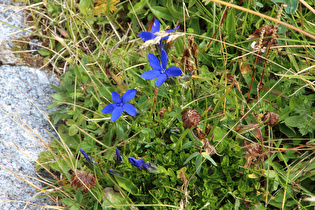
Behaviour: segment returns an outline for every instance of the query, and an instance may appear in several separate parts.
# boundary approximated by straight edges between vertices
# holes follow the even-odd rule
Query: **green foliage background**
[[[63,175],[64,179],[53,181],[61,190],[53,195],[62,198],[62,203],[72,209],[105,209],[109,207],[124,208],[136,207],[157,209],[172,208],[201,209],[268,209],[277,208],[292,209],[298,207],[305,209],[313,205],[301,199],[314,195],[314,128],[315,116],[314,71],[301,71],[315,64],[312,58],[314,40],[279,24],[277,44],[284,47],[270,51],[265,68],[263,62],[257,62],[253,54],[237,57],[253,50],[249,47],[253,41],[246,38],[265,24],[275,24],[258,16],[231,8],[227,12],[224,21],[220,24],[226,8],[220,4],[207,1],[142,0],[138,1],[121,1],[113,14],[109,11],[101,15],[95,15],[92,1],[80,1],[78,8],[72,1],[61,2],[49,1],[39,9],[54,20],[49,22],[43,16],[36,20],[39,31],[51,38],[46,48],[39,51],[46,61],[54,59],[56,67],[66,65],[68,69],[61,76],[60,87],[52,87],[58,92],[52,96],[56,102],[49,108],[60,107],[50,115],[53,123],[58,126],[59,140],[54,140],[50,145],[51,151],[43,152],[39,158],[38,170],[45,168]],[[145,81],[139,75],[151,68],[147,60],[148,53],[159,54],[153,46],[143,50],[138,49],[142,43],[137,34],[146,28],[154,16],[160,21],[163,29],[169,24],[172,29],[178,20],[181,25],[180,30],[186,33],[171,44],[168,50],[168,66],[178,65],[188,77],[176,78],[161,86],[156,95],[155,80]],[[102,108],[111,102],[111,92],[115,91],[121,94],[132,88],[137,88],[137,95],[131,102],[138,110],[138,115],[133,118],[127,115],[114,122],[109,121],[109,116],[101,113]],[[187,108],[196,110],[203,116],[198,127],[205,130],[207,124],[213,126],[208,138],[216,150],[216,154],[210,155],[204,152],[203,143],[196,139],[189,129],[184,129],[180,113]],[[293,25],[303,20],[303,30],[314,34],[314,15],[304,7],[296,8],[297,1],[288,1],[288,6],[282,13],[281,20]],[[181,62],[188,35],[193,36],[199,50],[197,74],[191,77]],[[85,193],[71,185],[71,176],[77,169],[96,175],[98,184]],[[243,1],[242,7],[273,17],[277,16],[279,8],[274,2]],[[248,158],[244,153],[244,140],[263,146],[264,158],[254,158],[249,167],[244,167]],[[137,169],[128,162],[129,156],[140,157],[157,165],[158,173]],[[263,142],[256,138],[254,132],[237,133],[238,123],[257,126],[264,136]],[[278,124],[273,127],[266,126],[260,117],[267,112],[275,112],[280,116]],[[256,69],[250,100],[246,101],[252,73],[241,73],[241,64]],[[81,147],[96,161],[93,165],[88,165],[78,153]],[[124,164],[117,165],[113,159],[117,147],[124,158]],[[256,100],[257,86],[264,70],[265,74],[262,90]],[[182,170],[187,180],[186,186],[179,176]],[[167,109],[162,118],[158,113],[163,107]],[[219,31],[209,46],[207,46],[218,27]],[[58,30],[44,31],[41,25]],[[285,47],[292,45],[304,46],[303,51],[299,48]],[[228,76],[233,76],[238,83],[228,80]],[[116,170],[116,175],[110,174],[109,169]],[[291,149],[302,145],[302,150]]]

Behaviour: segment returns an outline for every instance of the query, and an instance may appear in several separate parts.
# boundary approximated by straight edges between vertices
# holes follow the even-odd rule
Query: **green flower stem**
[[[182,147],[183,140],[190,131],[190,130],[188,127],[183,133],[177,142],[176,141],[175,153],[177,153],[179,149],[183,148]]]

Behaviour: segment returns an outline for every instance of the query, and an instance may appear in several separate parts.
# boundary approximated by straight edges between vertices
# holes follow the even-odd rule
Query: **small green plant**
[[[279,5],[244,2],[241,10],[234,10],[235,4],[192,1],[179,3],[167,0],[159,1],[121,2],[113,14],[107,9],[108,17],[91,13],[92,7],[87,5],[87,10],[73,8],[69,6],[47,9],[48,13],[54,14],[59,9],[68,14],[66,21],[59,23],[68,30],[69,38],[56,37],[55,43],[49,47],[62,55],[55,60],[68,64],[67,71],[61,75],[60,87],[52,87],[59,93],[52,95],[56,102],[49,108],[61,106],[59,110],[51,114],[53,123],[58,125],[59,140],[51,142],[51,151],[42,153],[39,160],[46,168],[62,174],[63,179],[54,182],[62,190],[54,195],[61,197],[63,204],[72,209],[141,208],[163,209],[167,208],[194,209],[231,209],[258,208],[262,209],[277,208],[289,209],[298,208],[306,209],[313,205],[302,199],[314,196],[314,186],[310,184],[314,181],[314,125],[314,77],[307,70],[311,65],[311,55],[313,40],[281,25],[281,15],[295,14],[286,20],[289,25],[295,25],[298,16],[292,8],[287,13]],[[304,8],[300,12],[305,20],[304,34],[311,33],[310,12]],[[259,10],[269,17],[278,16],[278,25],[263,19],[250,9]],[[175,23],[183,17],[174,29],[162,28],[168,23]],[[151,29],[141,32],[140,28],[147,23]],[[303,46],[308,51],[301,53],[299,48],[294,46]]]

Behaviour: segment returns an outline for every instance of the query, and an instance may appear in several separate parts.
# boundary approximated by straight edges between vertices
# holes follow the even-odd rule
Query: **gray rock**
[[[24,14],[22,10],[21,3],[10,4],[11,0],[0,0],[0,64],[16,65],[20,65],[24,62],[19,58],[15,56],[15,54],[10,51],[13,46],[11,40],[21,37],[29,36],[30,33],[20,30],[17,28],[28,29],[24,19]]]
[[[45,150],[44,143],[48,144],[52,137],[48,132],[55,134],[50,125],[46,117],[48,113],[46,109],[53,101],[50,95],[54,92],[50,85],[51,84],[58,86],[59,80],[55,77],[37,69],[20,66],[22,63],[11,51],[13,42],[9,41],[22,36],[29,36],[30,34],[19,30],[9,25],[13,25],[23,29],[27,27],[24,20],[21,4],[11,4],[9,0],[0,0],[0,21],[8,24],[0,23],[0,152],[1,156],[0,161],[0,210],[11,210],[22,209],[33,210],[42,209],[47,205],[56,205],[49,198],[43,197],[37,197],[43,194],[32,186],[44,187],[35,171],[35,161],[40,153]],[[1,63],[10,65],[1,65]]]
[[[38,191],[24,181],[19,179],[19,176],[31,182],[36,186],[43,187],[42,184],[34,179],[26,177],[27,176],[38,178],[35,172],[35,162],[40,152],[45,150],[40,141],[48,143],[51,138],[48,132],[55,133],[50,129],[50,125],[46,117],[40,111],[47,114],[46,107],[53,102],[50,96],[54,92],[50,86],[50,84],[58,85],[58,79],[49,75],[45,72],[36,69],[25,67],[16,67],[5,65],[0,66],[0,149],[0,209],[4,210],[9,209],[23,209],[26,204],[21,202],[22,201],[33,203],[42,206],[53,203],[46,198],[33,198],[37,196]],[[42,208],[34,205],[28,205],[25,209],[40,209]],[[42,139],[34,138],[36,133]],[[7,202],[11,200],[15,202]]]
[[[31,39],[29,43],[30,50],[37,50],[41,48],[41,46],[43,43],[37,39]]]
[[[10,4],[10,1],[6,0],[0,0],[0,20],[8,24],[1,23],[0,21],[0,40],[3,39],[12,39],[18,37],[31,35],[28,33],[20,30],[16,28],[9,26],[12,25],[19,28],[26,29],[27,25],[25,24],[24,15],[22,11],[22,9],[21,4]]]
[[[20,58],[16,57],[14,53],[11,50],[11,46],[10,46],[8,41],[4,40],[0,40],[0,66],[1,64],[8,65],[15,65],[22,64],[23,62]]]

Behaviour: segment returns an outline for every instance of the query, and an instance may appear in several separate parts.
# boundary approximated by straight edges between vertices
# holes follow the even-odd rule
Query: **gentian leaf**
[[[117,104],[121,103],[121,99],[120,95],[116,92],[112,92],[112,101],[116,103]]]
[[[166,74],[162,74],[157,78],[156,85],[157,87],[161,86],[166,80],[167,79],[167,75]]]
[[[150,53],[149,53],[148,57],[149,61],[150,64],[154,71],[155,70],[159,70],[160,72],[161,68],[161,65],[159,59],[154,55]]]
[[[128,114],[132,116],[136,116],[137,112],[135,107],[132,105],[128,103],[125,103],[123,106],[123,108]]]
[[[122,98],[122,102],[124,103],[131,100],[132,99],[133,99],[136,94],[137,90],[135,89],[129,89],[131,90],[127,90],[123,95]]]
[[[167,76],[173,77],[174,76],[179,76],[184,73],[182,73],[182,72],[178,67],[174,66],[173,67],[169,67],[171,68],[166,69],[165,74],[166,72]]]
[[[161,74],[160,71],[156,70],[149,70],[151,71],[147,71],[140,75],[143,79],[154,79],[156,78]]]
[[[111,117],[111,122],[113,122],[117,120],[121,115],[123,111],[123,107],[116,107],[113,111]]]
[[[135,184],[126,178],[119,176],[115,176],[115,178],[119,185],[121,187],[127,191],[132,194],[137,194],[139,190]]]

